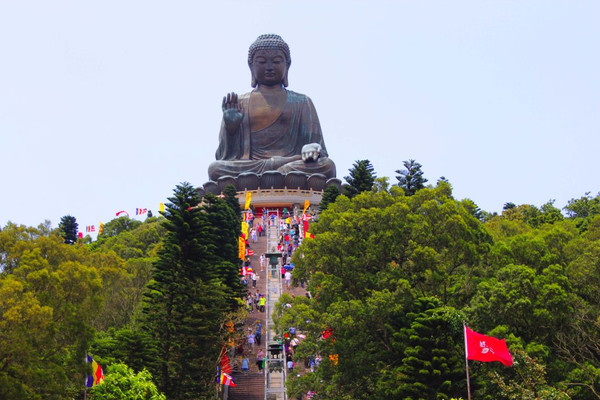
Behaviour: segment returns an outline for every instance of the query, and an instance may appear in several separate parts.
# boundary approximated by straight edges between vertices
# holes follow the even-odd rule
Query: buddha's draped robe
[[[278,171],[285,174],[291,171],[299,171],[307,174],[322,173],[328,178],[336,177],[335,163],[329,159],[323,139],[319,120],[314,105],[308,96],[286,90],[286,101],[278,117],[274,115],[274,122],[262,129],[251,133],[249,109],[250,93],[239,96],[238,100],[243,110],[243,118],[237,131],[233,133],[227,132],[224,121],[221,126],[219,137],[219,146],[216,152],[216,161],[209,166],[209,178],[214,181],[223,175],[236,176],[244,172],[253,172],[260,174],[266,171]],[[317,142],[321,147],[320,156],[317,161],[302,162],[301,153],[303,145]]]

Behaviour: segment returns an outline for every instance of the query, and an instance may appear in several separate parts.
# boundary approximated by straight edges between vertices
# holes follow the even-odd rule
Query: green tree
[[[232,293],[241,294],[242,287],[239,279],[239,267],[241,263],[239,256],[238,240],[241,230],[239,207],[233,209],[232,202],[227,200],[227,194],[225,199],[218,198],[211,194],[207,194],[204,198],[203,213],[202,217],[206,218],[207,225],[203,234],[204,240],[211,243],[215,246],[214,253],[216,257],[212,266],[217,273],[215,277],[227,286],[232,289]]]
[[[337,185],[329,185],[324,190],[322,199],[319,205],[320,209],[321,212],[325,210],[329,205],[331,203],[335,202],[335,201],[340,194],[340,191]]]
[[[83,368],[85,351],[93,333],[91,321],[101,305],[100,291],[102,282],[95,268],[89,265],[85,251],[78,246],[67,245],[57,231],[48,235],[33,228],[11,226],[0,232],[0,241],[3,245],[4,258],[11,265],[0,277],[0,369],[0,398],[15,399],[62,399],[79,394],[84,377]]]
[[[66,244],[72,244],[77,241],[78,229],[78,223],[76,222],[76,218],[70,215],[67,215],[62,217],[59,224],[59,228]]]
[[[223,193],[225,201],[235,213],[237,216],[238,220],[241,220],[242,216],[239,201],[237,197],[237,191],[233,185],[228,185],[224,188]]]
[[[145,370],[136,373],[125,364],[118,363],[110,365],[106,369],[104,382],[91,389],[88,397],[91,399],[106,400],[166,400],[165,395],[159,392],[152,380],[151,374]]]
[[[407,387],[424,379],[416,368],[411,372],[399,369],[411,356],[425,365],[430,355],[426,351],[420,352],[417,341],[409,342],[410,328],[417,332],[421,323],[431,332],[439,332],[442,322],[449,324],[452,307],[463,305],[474,293],[484,255],[489,249],[490,238],[479,221],[460,203],[452,198],[449,184],[440,182],[436,188],[426,188],[409,197],[396,185],[388,191],[366,191],[350,199],[343,195],[323,213],[313,228],[317,238],[303,243],[293,257],[295,265],[294,278],[308,280],[311,299],[293,299],[291,308],[278,308],[282,315],[276,325],[280,329],[293,325],[307,334],[296,353],[299,358],[319,353],[324,360],[312,377],[293,379],[288,386],[294,395],[311,388],[327,399],[379,399],[398,398],[393,395],[402,375]],[[443,370],[440,376],[430,377],[440,392],[450,396],[461,385],[462,377],[456,378],[455,338],[447,329],[448,335],[427,342],[439,356],[439,365],[430,365],[431,375]],[[319,340],[319,335],[326,327],[334,330],[335,342]],[[415,308],[416,298],[434,298],[432,307]],[[430,317],[425,310],[430,308],[437,310]],[[329,357],[337,355],[338,363],[330,362]]]
[[[405,338],[406,347],[402,361],[397,367],[385,372],[380,385],[389,398],[410,398],[447,399],[464,393],[466,386],[464,374],[464,360],[461,356],[464,352],[462,340],[462,327],[460,314],[451,308],[444,308],[436,298],[418,298],[414,305],[414,311],[406,315],[411,321],[409,326],[400,330],[399,334]]]
[[[220,348],[220,326],[225,313],[231,306],[232,293],[222,282],[222,278],[219,274],[219,267],[225,261],[216,255],[217,246],[205,208],[200,206],[197,192],[188,182],[175,187],[173,196],[169,198],[164,215],[166,232],[164,243],[158,253],[158,259],[154,264],[153,279],[147,288],[144,326],[157,343],[160,364],[153,374],[159,381],[161,390],[171,399],[207,398],[212,397],[214,373]]]
[[[580,218],[584,219],[590,216],[600,214],[600,193],[594,197],[590,196],[590,192],[586,192],[584,196],[583,196],[578,199],[574,199],[569,200],[567,206],[563,207],[570,219],[571,218]]]
[[[423,172],[421,171],[422,165],[411,158],[409,161],[403,161],[404,168],[406,169],[394,171],[399,175],[395,177],[398,181],[398,186],[404,189],[406,196],[412,196],[419,190],[423,189],[428,180],[423,177]],[[441,180],[439,181],[443,182],[446,180]]]
[[[343,186],[345,195],[351,198],[362,192],[371,190],[374,184],[376,176],[373,166],[369,160],[357,160],[349,171],[349,176],[344,177],[347,183],[347,184]]]
[[[118,235],[123,232],[131,231],[143,224],[142,222],[131,218],[127,216],[121,216],[110,221],[104,224],[103,232],[99,235],[98,239],[113,237]]]

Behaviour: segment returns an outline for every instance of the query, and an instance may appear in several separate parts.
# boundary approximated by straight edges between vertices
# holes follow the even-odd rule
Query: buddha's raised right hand
[[[238,96],[235,92],[231,92],[226,95],[223,99],[222,106],[223,113],[223,117],[227,131],[232,134],[237,131],[241,122],[243,118],[243,110],[241,105],[238,101]]]

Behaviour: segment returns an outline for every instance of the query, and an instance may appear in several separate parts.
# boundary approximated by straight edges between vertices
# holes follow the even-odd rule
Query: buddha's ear
[[[251,75],[252,77],[251,82],[251,86],[252,88],[256,88],[257,87],[257,83],[256,79],[252,73]]]
[[[287,69],[283,77],[283,85],[284,87],[288,87],[288,70],[290,69]]]

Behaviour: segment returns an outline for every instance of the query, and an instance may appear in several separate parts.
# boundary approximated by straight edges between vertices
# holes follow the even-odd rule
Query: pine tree
[[[227,185],[223,191],[224,198],[227,203],[236,214],[239,221],[241,221],[241,217],[240,206],[239,201],[237,197],[237,191],[233,185]]]
[[[239,216],[239,205],[237,214],[227,199],[220,199],[211,194],[207,194],[204,198],[204,204],[203,208],[205,211],[202,216],[207,218],[209,230],[207,228],[205,240],[215,244],[215,254],[217,258],[213,263],[217,279],[227,286],[232,289],[232,293],[237,293],[241,294],[242,287],[239,279],[239,267],[241,263],[239,256],[238,239],[240,235],[241,227]]]
[[[328,205],[331,203],[335,202],[336,198],[341,194],[339,189],[338,186],[334,185],[330,185],[324,190],[322,199],[319,206],[321,212],[327,209]]]
[[[371,190],[374,184],[376,176],[372,165],[369,160],[359,160],[354,163],[353,168],[349,170],[349,176],[344,177],[347,183],[344,187],[344,194],[351,198],[362,192]]]
[[[400,366],[395,369],[394,374],[400,378],[392,381],[387,393],[394,398],[409,398],[448,399],[460,395],[464,390],[463,360],[459,357],[460,331],[460,319],[457,312],[450,307],[444,308],[438,298],[417,298],[414,305],[416,311],[406,314],[412,321],[409,327],[402,329],[402,334],[406,339],[407,346],[404,352],[405,356]]]
[[[200,206],[197,191],[187,182],[176,187],[164,214],[167,233],[162,248],[154,265],[153,279],[149,285],[146,295],[145,319],[144,324],[157,343],[160,365],[153,375],[158,378],[161,390],[172,400],[197,398],[211,391],[219,348],[219,327],[224,314],[231,306],[231,291],[222,283],[223,277],[219,275],[219,267],[223,259],[217,255],[218,247],[216,243],[220,238],[210,226],[210,220],[207,215],[211,210]]]
[[[78,223],[76,222],[76,218],[70,215],[67,215],[62,217],[59,224],[59,228],[66,244],[72,244],[77,241],[78,229]]]
[[[395,176],[398,181],[398,186],[404,189],[406,195],[411,196],[415,194],[419,190],[423,189],[426,186],[424,185],[428,180],[423,177],[423,172],[421,171],[422,165],[411,158],[410,160],[406,161],[402,161],[405,168],[404,170],[396,170],[395,172],[401,175]]]

